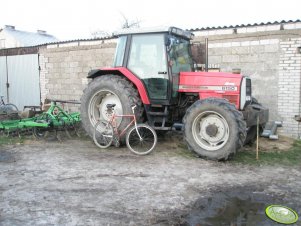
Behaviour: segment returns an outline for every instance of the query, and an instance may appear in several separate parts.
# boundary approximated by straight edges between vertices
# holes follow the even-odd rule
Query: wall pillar
[[[301,125],[294,118],[295,115],[301,115],[301,107],[300,103],[301,99],[301,55],[299,51],[298,52],[298,47],[301,47],[301,38],[289,38],[280,42],[280,47],[281,49],[279,65],[278,100],[278,111],[283,121],[283,127],[280,131],[285,135],[289,134],[296,138],[300,138],[301,134]]]

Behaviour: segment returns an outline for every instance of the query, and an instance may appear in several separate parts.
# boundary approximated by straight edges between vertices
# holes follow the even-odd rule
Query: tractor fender
[[[137,89],[139,93],[141,100],[143,104],[150,104],[149,98],[148,97],[147,92],[143,83],[139,78],[126,68],[122,67],[118,67],[116,68],[110,68],[94,69],[89,72],[87,78],[91,78],[93,79],[99,76],[110,74],[114,75],[125,76],[128,80],[132,82]]]

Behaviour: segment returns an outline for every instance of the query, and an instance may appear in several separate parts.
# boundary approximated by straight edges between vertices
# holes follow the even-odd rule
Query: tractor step
[[[166,112],[148,112],[149,115],[156,116],[168,116],[169,112],[168,114],[168,111],[164,111]]]
[[[165,131],[172,130],[172,127],[152,127],[153,129],[158,130],[164,130]]]
[[[150,106],[147,112],[148,120],[150,125],[156,130],[171,130],[172,127],[169,124],[171,123],[167,123],[168,117],[169,115],[168,106],[164,106],[160,105],[160,106],[153,105],[151,106]]]

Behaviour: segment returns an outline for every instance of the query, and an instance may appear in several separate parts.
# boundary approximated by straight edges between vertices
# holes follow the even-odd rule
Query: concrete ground
[[[32,141],[27,144],[2,146],[0,152],[0,225],[6,226],[19,225],[150,225],[278,225],[266,217],[264,213],[265,207],[270,204],[283,204],[291,207],[301,214],[301,166],[244,165],[231,162],[219,162],[207,161],[196,157],[185,148],[184,144],[178,136],[171,135],[160,141],[155,151],[147,156],[137,156],[133,154],[126,148],[111,148],[103,150],[96,147],[90,139],[76,140],[65,140],[61,143],[56,141]]]

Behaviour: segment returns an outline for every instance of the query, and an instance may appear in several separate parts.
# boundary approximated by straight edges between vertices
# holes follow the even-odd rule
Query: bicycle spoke
[[[98,122],[97,122],[94,128],[93,138],[94,142],[97,146],[101,148],[105,148],[109,147],[112,143],[113,139],[113,129],[112,125],[109,122],[102,120]]]
[[[136,154],[140,155],[144,155],[150,153],[156,145],[157,139],[155,132],[152,128],[146,125],[142,124],[137,124],[137,130],[134,126],[127,135],[127,145],[130,150]]]

